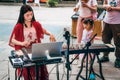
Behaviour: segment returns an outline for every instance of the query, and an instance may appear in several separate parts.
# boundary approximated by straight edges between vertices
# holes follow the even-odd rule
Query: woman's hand
[[[25,41],[21,43],[21,46],[23,46],[27,47],[31,44],[30,43],[29,41]]]
[[[11,39],[12,44],[21,46],[28,47],[30,45],[30,41],[22,41],[24,42],[19,41],[14,38],[14,34],[12,39],[12,41]]]
[[[55,42],[56,40],[54,36],[55,35],[53,35],[45,29],[43,27],[43,31],[45,34],[50,36],[50,40],[51,42]]]
[[[51,42],[55,42],[56,40],[54,36],[55,35],[50,34],[50,40]]]

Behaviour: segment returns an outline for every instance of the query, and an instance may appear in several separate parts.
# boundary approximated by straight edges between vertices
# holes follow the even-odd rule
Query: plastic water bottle
[[[90,75],[89,80],[96,80],[95,77],[94,73],[92,72]]]

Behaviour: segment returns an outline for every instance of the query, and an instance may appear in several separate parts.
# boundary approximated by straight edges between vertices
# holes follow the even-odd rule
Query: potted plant
[[[47,5],[50,7],[56,7],[58,4],[58,0],[48,0]]]

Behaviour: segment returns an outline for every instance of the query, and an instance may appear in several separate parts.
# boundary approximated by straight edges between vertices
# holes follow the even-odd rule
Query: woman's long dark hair
[[[26,5],[22,5],[22,8],[21,6],[19,17],[17,23],[19,23],[23,24],[24,22],[24,14],[29,11],[32,11],[33,12],[33,16],[32,21],[37,21],[35,19],[33,10],[31,6],[24,4]]]

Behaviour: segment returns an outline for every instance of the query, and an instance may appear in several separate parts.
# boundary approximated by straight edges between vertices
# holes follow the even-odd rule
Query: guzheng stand
[[[102,68],[100,60],[98,56],[99,55],[99,51],[95,53],[92,53],[89,51],[89,47],[91,46],[91,42],[95,37],[97,34],[96,34],[90,39],[91,40],[87,42],[85,46],[85,47],[82,48],[87,50],[86,51],[84,55],[81,63],[82,63],[81,66],[80,70],[77,75],[76,80],[78,80],[80,76],[83,80],[89,80],[91,72],[92,74],[93,72],[93,74],[98,76],[99,77],[103,80],[105,80],[102,73]],[[93,66],[95,58],[96,56],[99,64],[99,68],[100,74],[99,76],[98,74],[94,72]],[[81,73],[83,69],[83,65],[85,58],[86,60],[86,74],[84,78],[81,74]],[[90,63],[90,67],[88,67],[88,55],[90,55],[90,61],[91,59]],[[71,65],[72,63],[79,55],[79,54],[70,62]],[[95,54],[93,56],[93,59],[91,55],[91,54]],[[88,74],[88,72],[89,72],[89,73]]]
[[[84,55],[82,60],[82,64],[80,70],[77,75],[76,80],[79,80],[79,77],[83,79],[84,80],[89,80],[91,72],[92,73],[95,75],[96,75],[103,80],[105,80],[103,76],[102,70],[102,66],[100,60],[98,56],[99,55],[99,51],[98,53],[89,53],[89,46],[91,46],[91,44],[89,41],[86,45],[86,48],[87,50]],[[98,75],[98,74],[94,72],[93,66],[95,58],[96,56],[99,64],[99,69],[100,75]],[[84,78],[81,74],[81,73],[83,69],[83,65],[85,58],[86,60],[86,74]],[[90,67],[88,67],[88,55],[90,55],[91,62],[90,63]],[[91,54],[94,54],[92,59]],[[89,70],[88,71],[88,69],[89,69]],[[88,74],[88,72],[89,72],[89,73]]]

